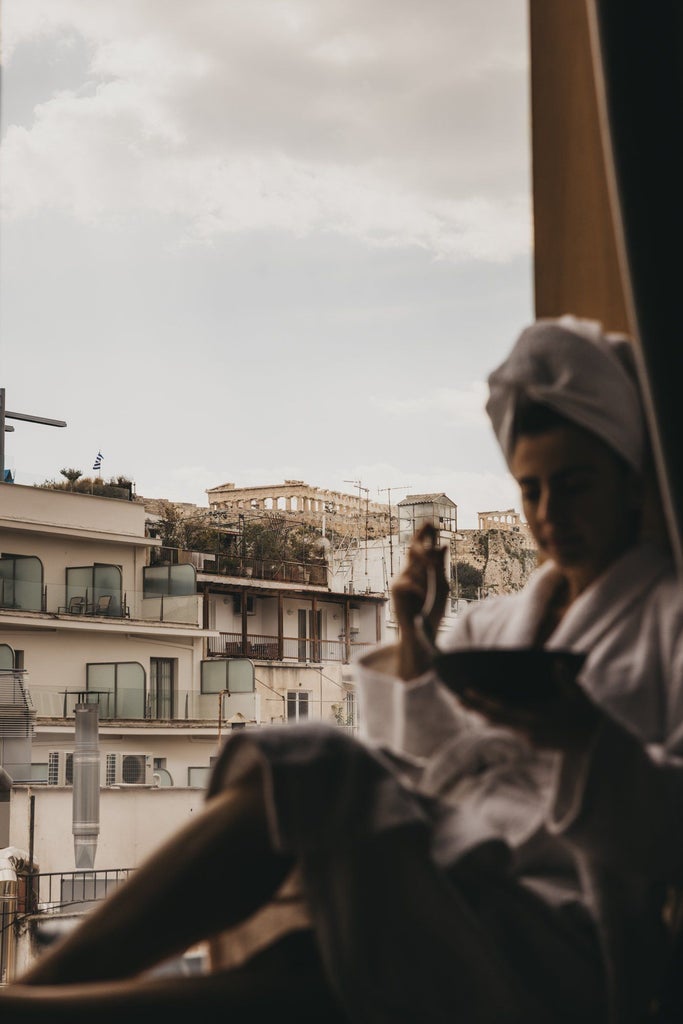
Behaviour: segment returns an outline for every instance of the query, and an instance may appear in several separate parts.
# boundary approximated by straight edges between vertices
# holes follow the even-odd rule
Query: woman
[[[566,318],[535,323],[519,337],[508,359],[490,377],[489,415],[503,452],[521,488],[524,510],[544,560],[522,594],[480,601],[461,616],[443,646],[539,646],[573,649],[586,655],[579,682],[566,680],[560,693],[539,708],[512,706],[470,690],[457,698],[436,675],[420,622],[436,636],[447,591],[443,556],[429,527],[416,536],[392,597],[400,627],[400,643],[376,650],[357,664],[364,738],[358,743],[336,729],[310,725],[243,732],[228,740],[212,774],[205,813],[145,864],[128,883],[0,997],[0,1006],[16,1021],[41,1020],[57,1012],[77,1020],[97,1009],[99,1022],[150,1006],[200,1010],[204,1016],[248,1013],[252,1022],[288,1005],[304,1019],[380,1023],[454,1021],[533,1024],[640,1020],[654,988],[666,943],[661,917],[664,881],[678,880],[683,847],[667,855],[640,835],[629,852],[622,841],[632,823],[625,800],[604,819],[593,810],[605,797],[604,778],[616,781],[609,749],[628,750],[641,797],[659,828],[682,779],[667,765],[665,788],[645,745],[676,742],[683,675],[683,604],[667,553],[641,540],[644,431],[637,389],[614,344],[594,324]],[[301,893],[288,923],[276,923],[269,936],[292,927],[294,942],[312,934],[314,941],[294,967],[258,972],[259,957],[277,958],[277,946],[228,969],[219,950],[212,974],[186,980],[133,975],[209,936],[224,949],[240,935],[237,927],[286,910],[277,892]],[[205,878],[216,879],[211,905],[175,900]]]

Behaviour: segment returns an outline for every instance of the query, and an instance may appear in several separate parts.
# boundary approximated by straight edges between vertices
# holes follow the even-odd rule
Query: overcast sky
[[[351,494],[368,487],[370,500],[400,500],[409,492],[443,491],[457,503],[461,528],[476,527],[476,512],[520,506],[516,488],[506,470],[484,411],[486,378],[532,315],[532,246],[526,1],[519,0],[84,0],[1,0],[2,62],[0,379],[9,409],[68,421],[65,429],[13,421],[15,432],[6,434],[6,462],[20,484],[40,483],[71,466],[90,476],[97,451],[102,451],[102,477],[125,475],[135,481],[137,494],[207,505],[206,489],[230,480],[243,487],[294,478]]]

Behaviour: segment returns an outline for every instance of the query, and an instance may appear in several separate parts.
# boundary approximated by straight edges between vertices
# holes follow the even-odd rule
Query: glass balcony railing
[[[38,726],[42,718],[74,722],[76,705],[80,703],[98,704],[100,723],[126,723],[143,721],[148,723],[181,722],[196,723],[197,721],[215,723],[217,729],[224,728],[234,709],[230,697],[224,693],[200,693],[195,690],[179,689],[157,698],[141,689],[119,688],[115,690],[84,690],[74,687],[63,689],[35,684],[30,690]],[[239,703],[243,715],[260,725],[283,723],[288,720],[287,695],[266,687],[257,686],[255,692],[233,695],[232,700]],[[355,720],[346,713],[343,695],[315,697],[308,694],[304,717],[335,722],[341,726],[356,726]],[[304,712],[299,708],[299,718]]]
[[[0,610],[46,613],[71,618],[93,618],[101,620],[122,619],[201,625],[202,596],[195,593],[187,594],[159,594],[149,595],[142,591],[106,590],[93,590],[89,588],[67,588],[65,584],[47,584],[40,587],[14,593],[12,602],[0,602]]]
[[[196,691],[180,689],[155,696],[141,687],[117,687],[110,689],[85,689],[77,686],[59,689],[34,683],[30,688],[37,718],[73,719],[76,705],[80,703],[98,704],[100,722],[117,721],[140,721],[209,720],[216,719],[218,714],[218,698],[216,694],[202,694]]]

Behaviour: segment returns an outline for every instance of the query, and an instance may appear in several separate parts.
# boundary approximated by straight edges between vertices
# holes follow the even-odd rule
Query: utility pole
[[[382,493],[386,492],[388,496],[389,514],[389,540],[390,562],[390,582],[393,577],[393,554],[392,531],[392,517],[391,494],[392,490],[409,490],[413,485],[403,485],[394,487],[378,488],[378,493]]]
[[[5,432],[13,432],[15,427],[6,425],[6,419],[13,419],[38,423],[60,427],[66,427],[67,425],[65,421],[35,416],[23,413],[13,412],[6,409],[5,400],[5,389],[0,387],[0,483],[5,483]]]

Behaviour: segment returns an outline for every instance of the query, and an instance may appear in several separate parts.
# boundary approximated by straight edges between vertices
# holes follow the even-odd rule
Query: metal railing
[[[82,910],[89,905],[104,899],[126,880],[135,869],[120,869],[84,870],[65,872],[38,873],[26,877],[26,897],[17,908],[19,913],[44,913],[62,911],[71,907],[78,907]]]
[[[277,581],[307,585],[328,587],[328,567],[325,562],[315,561],[295,561],[272,557],[268,558],[255,555],[239,555],[234,552],[226,553],[210,553],[190,551],[176,548],[163,547],[152,551],[151,565],[168,564],[192,564],[198,572],[206,574]]]
[[[221,632],[219,637],[208,637],[209,655],[220,657],[247,657],[255,660],[309,662],[338,662],[347,663],[360,651],[371,648],[373,643],[363,642],[327,639],[315,639],[311,637],[282,637],[281,641],[276,635],[250,634],[244,639],[240,632]]]
[[[178,623],[200,626],[203,600],[198,593],[182,594],[151,594],[142,590],[127,591],[112,589],[111,593],[96,592],[89,588],[67,589],[66,584],[46,584],[23,599],[8,603],[0,604],[0,608],[13,611],[35,612],[56,615],[68,621],[74,622],[85,619],[155,621]]]

